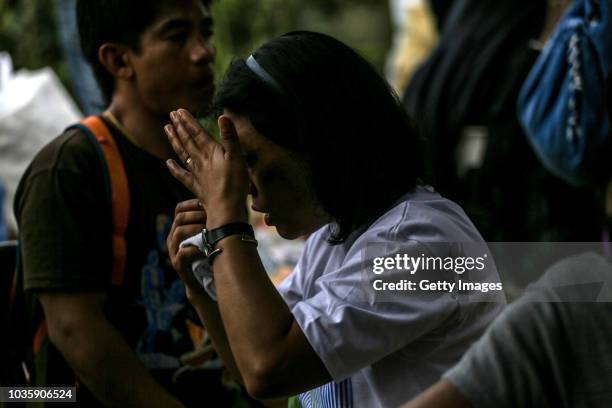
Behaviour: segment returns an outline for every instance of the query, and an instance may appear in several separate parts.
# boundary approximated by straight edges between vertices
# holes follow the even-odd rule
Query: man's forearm
[[[104,406],[158,406],[163,407],[182,406],[179,402],[160,386],[152,377],[117,331],[104,319],[93,318],[85,327],[81,326],[76,330],[64,330],[50,338],[76,373],[80,380],[95,396]]]

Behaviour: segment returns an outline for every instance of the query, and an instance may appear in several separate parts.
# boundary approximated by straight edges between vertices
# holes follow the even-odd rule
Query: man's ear
[[[105,43],[98,49],[98,58],[100,62],[114,78],[130,79],[134,74],[128,55],[129,49],[127,46],[115,43]]]

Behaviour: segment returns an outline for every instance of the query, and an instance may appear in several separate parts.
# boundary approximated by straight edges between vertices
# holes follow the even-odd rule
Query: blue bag
[[[606,107],[605,82],[612,65],[612,0],[577,0],[560,21],[554,33],[536,62],[522,88],[518,100],[518,111],[519,119],[536,153],[545,166],[556,175],[576,186],[595,185],[606,181],[612,173],[612,144]]]

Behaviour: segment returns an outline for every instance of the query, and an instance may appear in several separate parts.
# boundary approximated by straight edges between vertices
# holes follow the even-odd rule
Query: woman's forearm
[[[225,365],[235,379],[244,384],[243,380],[232,353],[219,311],[217,303],[212,300],[207,294],[202,291],[195,292],[187,289],[187,296],[190,302],[194,307],[205,327],[207,331],[210,335],[215,349],[219,354]]]
[[[241,241],[240,236],[232,236],[220,241],[217,247],[224,251],[215,258],[214,267],[215,282],[221,317],[233,355],[249,393],[257,399],[269,399],[289,397],[319,386],[331,381],[331,377],[322,361],[314,350],[283,299],[270,280],[261,263],[255,246]]]
[[[293,316],[288,307],[270,280],[260,260],[255,246],[241,241],[240,236],[230,236],[216,245],[223,250],[214,260],[215,283],[223,325],[236,362],[248,386],[248,380],[268,375],[271,370],[283,371],[278,365],[291,364],[291,356],[286,354],[288,336],[294,323]]]

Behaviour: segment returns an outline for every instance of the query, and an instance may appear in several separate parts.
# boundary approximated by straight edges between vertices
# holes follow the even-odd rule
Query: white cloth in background
[[[0,178],[6,187],[6,195],[4,201],[4,216],[10,229],[17,231],[17,226],[13,213],[13,202],[17,186],[22,175],[29,164],[41,148],[58,135],[68,126],[80,120],[82,116],[77,107],[51,68],[45,68],[34,71],[20,70],[14,73],[9,55],[3,52],[0,56]]]

